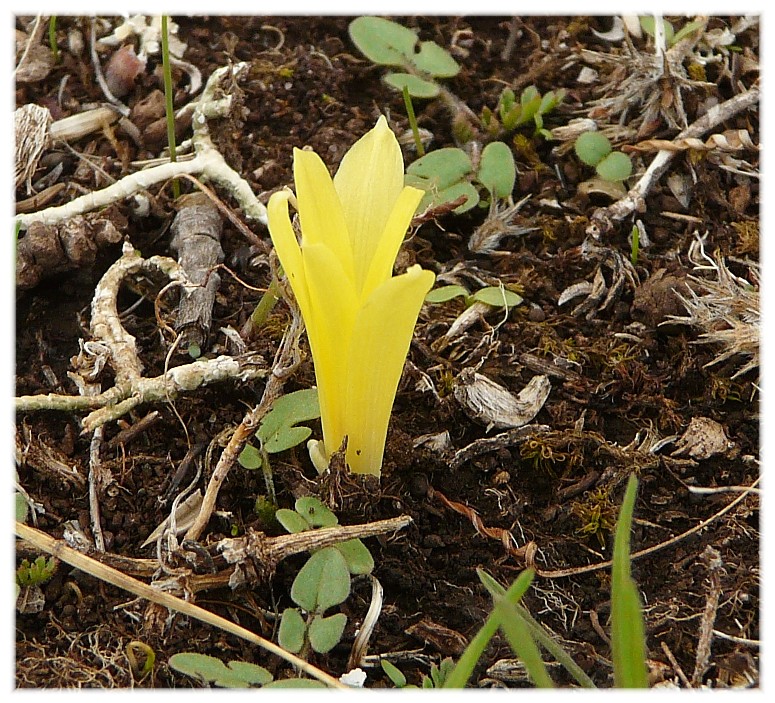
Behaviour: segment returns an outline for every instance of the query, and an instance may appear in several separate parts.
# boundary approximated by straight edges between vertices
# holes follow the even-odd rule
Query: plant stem
[[[49,36],[49,42],[53,57],[54,64],[58,63],[59,59],[58,44],[57,45],[56,31],[57,17],[56,15],[52,15],[49,20],[48,34]]]
[[[408,87],[405,85],[402,90],[404,102],[406,108],[410,126],[412,130],[418,157],[424,156],[425,152],[420,136],[416,118]]]
[[[161,46],[163,65],[164,88],[165,98],[165,105],[170,161],[175,163],[176,159],[175,123],[171,69],[169,57],[168,24],[168,15],[162,15],[161,22]],[[176,200],[180,195],[180,187],[178,179],[173,179],[172,184],[173,192],[173,196]]]

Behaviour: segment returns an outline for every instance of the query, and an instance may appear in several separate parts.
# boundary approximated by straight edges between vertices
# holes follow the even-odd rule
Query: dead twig
[[[260,422],[269,411],[273,402],[281,395],[283,386],[286,379],[300,363],[298,346],[303,324],[299,309],[289,301],[292,312],[292,319],[276,354],[272,370],[268,378],[260,403],[246,415],[234,432],[221,455],[207,487],[199,514],[185,535],[185,539],[194,541],[198,539],[207,524],[214,509],[218,493],[231,468],[250,438],[256,431]]]
[[[645,209],[645,197],[666,171],[677,152],[672,149],[660,149],[639,181],[623,198],[609,206],[600,208],[593,213],[586,234],[597,238],[613,229],[614,224],[636,211]],[[704,115],[677,135],[674,141],[680,142],[687,139],[700,137],[723,122],[752,107],[760,100],[760,86],[756,84],[746,91],[712,108]]]
[[[277,645],[205,609],[128,576],[72,548],[42,532],[16,521],[16,535],[43,551],[92,576],[147,600],[193,618],[259,646],[271,653],[280,657],[308,675],[321,681],[332,687],[342,689],[347,687],[322,670],[288,652]]]
[[[90,432],[107,422],[117,419],[139,405],[144,403],[167,402],[183,392],[189,392],[201,386],[236,379],[244,382],[263,378],[268,374],[263,358],[255,354],[247,354],[240,357],[220,356],[214,359],[204,359],[170,369],[162,375],[152,378],[142,377],[142,364],[137,353],[135,339],[122,325],[117,307],[118,292],[125,278],[141,273],[166,275],[173,281],[185,286],[191,284],[183,269],[171,258],[158,256],[143,260],[129,244],[125,244],[123,256],[110,267],[96,287],[92,305],[91,331],[92,339],[82,343],[82,351],[76,364],[76,372],[70,376],[77,383],[92,382],[107,363],[115,373],[114,387],[98,394],[74,396],[55,394],[23,396],[16,399],[16,412],[55,410],[74,412],[92,410],[82,421],[83,432]]]
[[[25,230],[34,222],[39,221],[45,224],[54,224],[122,200],[160,183],[185,175],[199,174],[222,187],[239,203],[246,217],[267,224],[266,208],[256,197],[247,181],[231,168],[212,142],[207,125],[208,119],[226,116],[232,105],[231,96],[217,98],[216,94],[221,88],[221,82],[228,76],[237,77],[246,73],[249,64],[244,63],[223,67],[214,71],[207,83],[201,97],[190,108],[194,113],[192,118],[194,158],[186,161],[170,162],[128,175],[110,186],[74,199],[66,204],[34,213],[18,215],[13,222]]]

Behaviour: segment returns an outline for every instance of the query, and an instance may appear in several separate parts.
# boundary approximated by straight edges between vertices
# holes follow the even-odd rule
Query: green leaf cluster
[[[265,415],[255,435],[259,442],[259,449],[250,443],[246,445],[239,458],[239,463],[246,469],[257,469],[268,463],[268,454],[279,453],[302,443],[311,435],[312,431],[308,426],[298,426],[298,423],[309,421],[320,417],[317,388],[310,388],[286,394],[275,400],[270,411]]]
[[[469,307],[476,302],[481,302],[496,308],[511,307],[517,306],[523,301],[522,297],[510,290],[496,286],[487,286],[471,294],[463,285],[447,285],[433,290],[428,293],[425,300],[430,303],[443,303],[461,296],[465,299],[465,306]]]
[[[446,50],[433,41],[419,41],[416,32],[388,19],[371,16],[355,18],[349,25],[349,35],[356,46],[367,58],[376,64],[403,68],[403,72],[392,72],[387,74],[384,79],[386,83],[400,92],[406,87],[413,98],[435,98],[440,94],[440,88],[434,79],[454,77],[459,72],[460,66]]]
[[[461,214],[475,207],[480,202],[480,195],[473,182],[477,182],[489,192],[491,199],[507,199],[512,193],[516,179],[516,168],[512,152],[508,145],[497,140],[486,145],[475,167],[469,155],[462,149],[455,147],[447,147],[430,152],[407,167],[405,184],[423,189],[426,193],[417,211],[421,212],[430,207],[439,207],[447,203],[452,203],[464,195],[465,201],[454,209],[455,214]]]
[[[499,134],[502,129],[508,132],[513,131],[523,125],[532,122],[535,126],[535,133],[541,135],[547,139],[552,139],[551,133],[544,128],[543,116],[556,108],[565,99],[566,90],[549,91],[542,96],[536,87],[532,85],[523,89],[518,102],[513,90],[507,87],[502,91],[495,112],[486,107],[482,110],[482,123],[493,136]]]
[[[53,557],[47,558],[43,556],[39,556],[31,564],[28,559],[23,559],[16,571],[16,582],[19,587],[25,587],[36,586],[46,582],[53,576],[56,569],[56,562]]]
[[[626,180],[632,173],[632,163],[629,157],[624,153],[612,150],[611,144],[606,136],[598,132],[585,132],[578,137],[574,145],[574,149],[580,160],[586,164],[595,168],[599,177],[606,181],[619,182]]]
[[[287,608],[283,611],[278,632],[278,643],[292,653],[304,652],[308,646],[317,653],[328,653],[340,640],[348,618],[342,613],[325,616],[326,611],[344,602],[350,594],[351,575],[371,573],[374,566],[373,558],[361,540],[354,539],[315,551],[295,577],[290,594],[297,608]],[[293,510],[283,509],[277,511],[276,518],[291,534],[319,528],[332,527],[339,523],[335,514],[316,498],[309,496],[297,499]]]

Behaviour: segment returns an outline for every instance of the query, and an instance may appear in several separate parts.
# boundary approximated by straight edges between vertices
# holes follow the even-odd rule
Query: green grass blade
[[[646,662],[645,631],[637,587],[631,576],[630,563],[630,535],[634,505],[637,489],[637,478],[631,474],[627,487],[616,528],[612,572],[611,613],[612,629],[611,636],[615,686],[622,688],[648,688]]]
[[[539,688],[553,688],[554,684],[542,659],[538,646],[532,636],[530,630],[516,609],[514,605],[501,598],[498,602],[495,611],[499,618],[499,624],[516,656],[521,660],[534,684]]]
[[[532,637],[552,655],[556,661],[562,665],[582,688],[597,688],[592,680],[571,657],[568,653],[521,604],[516,604],[515,609],[524,621]]]
[[[529,612],[521,603],[515,603],[514,606],[517,613],[525,623],[534,640],[543,647],[565,668],[581,687],[588,688],[596,688],[595,684],[562,647]],[[480,572],[480,578],[495,599],[505,596],[506,592],[487,572]]]
[[[493,611],[487,619],[482,627],[469,644],[452,671],[445,681],[444,688],[464,688],[470,678],[477,663],[492,637],[497,631],[500,618]],[[522,572],[508,590],[504,592],[500,586],[490,575],[478,569],[478,574],[488,591],[493,583],[499,589],[505,602],[515,604],[519,601],[529,587],[534,575],[533,571],[528,569]]]

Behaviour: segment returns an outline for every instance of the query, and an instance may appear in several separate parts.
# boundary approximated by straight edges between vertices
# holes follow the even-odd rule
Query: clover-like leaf
[[[418,36],[414,31],[385,18],[375,17],[359,17],[351,22],[348,29],[351,39],[362,53],[375,63],[383,65],[399,66],[408,70],[408,74],[391,74],[385,78],[388,83],[402,91],[406,76],[410,74],[414,77],[441,78],[456,76],[461,67],[446,50],[432,41],[422,41],[417,49]],[[439,92],[438,87],[426,82],[414,84],[422,93],[413,92],[412,85],[408,85],[411,94],[416,97],[435,97]],[[435,91],[430,95],[428,85],[432,85]]]
[[[495,141],[486,145],[482,152],[476,179],[489,190],[494,197],[506,199],[510,196],[514,188],[516,177],[516,169],[513,154],[508,145],[500,141]]]
[[[460,296],[467,298],[471,293],[464,287],[460,285],[448,285],[430,291],[426,296],[425,301],[431,303],[443,303]]]
[[[313,496],[304,496],[296,500],[294,507],[297,513],[302,516],[311,528],[327,527],[331,527],[338,524],[338,519],[334,513],[317,498]]]
[[[251,470],[255,470],[260,468],[263,462],[261,454],[259,450],[251,444],[247,443],[243,449],[238,459],[239,464],[244,468]]]
[[[615,182],[620,182],[626,180],[632,174],[632,163],[629,157],[621,152],[617,151],[609,154],[596,166],[596,170],[599,176],[605,180]]]
[[[341,603],[350,595],[350,574],[344,556],[334,547],[326,547],[314,553],[298,573],[291,587],[291,597],[295,603],[308,612],[322,613],[328,608]]]
[[[408,73],[388,73],[384,78],[385,82],[392,87],[402,92],[405,86],[412,97],[419,98],[430,99],[435,97],[439,94],[440,90],[439,86],[432,82]]]
[[[440,190],[436,189],[419,179],[413,183],[407,175],[406,184],[427,190],[418,208],[418,212],[423,212],[429,208],[437,208],[449,203],[457,202],[460,198],[464,198],[463,202],[451,211],[456,214],[462,214],[474,208],[480,201],[479,193],[471,183],[467,181],[456,183],[446,188]]]
[[[308,421],[320,417],[317,389],[311,388],[293,392],[280,397],[273,404],[271,409],[263,419],[256,434],[266,452],[271,453],[277,453],[298,445],[310,436],[311,430],[306,427],[296,427],[298,423]]]
[[[289,533],[293,534],[306,531],[310,529],[310,525],[304,517],[294,510],[284,509],[278,509],[274,515],[277,520]]]
[[[455,214],[460,214],[476,206],[479,201],[479,194],[468,179],[473,175],[473,166],[469,157],[461,148],[447,147],[429,153],[411,164],[407,169],[405,180],[406,184],[423,189],[427,192],[418,209],[420,213],[429,207],[437,207],[445,203],[451,203],[465,196],[465,201],[454,209]]]
[[[313,650],[319,653],[325,653],[331,650],[341,639],[347,620],[346,614],[341,613],[337,613],[328,617],[316,616],[310,624],[308,633],[310,644]]]
[[[193,652],[175,653],[169,660],[169,665],[177,671],[220,687],[243,688],[252,685],[265,685],[272,681],[273,677],[269,671],[262,667],[248,662],[232,661],[227,665],[215,657]]]
[[[598,132],[585,132],[577,138],[574,145],[574,149],[579,159],[586,164],[593,167],[600,163],[612,150],[611,144],[606,136]]]
[[[339,543],[334,546],[344,557],[349,572],[354,575],[361,575],[371,573],[374,567],[374,560],[368,549],[358,538]]]
[[[407,169],[406,174],[415,176],[432,181],[433,185],[441,190],[460,181],[473,172],[473,166],[469,156],[461,149],[454,147],[447,147],[430,152],[412,163]]]
[[[265,686],[262,688],[326,688],[325,684],[315,679],[295,678],[288,678],[286,679],[276,680]]]
[[[373,62],[377,64],[399,66],[403,65],[407,57],[414,53],[414,48],[417,42],[417,34],[413,31],[394,22],[380,17],[366,16],[357,18],[350,23],[348,30],[351,39],[362,53]]]
[[[494,307],[513,307],[523,302],[523,298],[514,292],[504,288],[494,286],[490,286],[480,289],[471,295],[472,300],[481,302]]]
[[[448,52],[433,41],[423,41],[420,46],[420,50],[412,56],[412,62],[416,68],[435,77],[453,77],[458,74],[460,70],[460,66]]]
[[[278,631],[278,641],[281,647],[292,653],[298,653],[303,648],[307,626],[299,610],[295,608],[286,608],[282,614]]]

